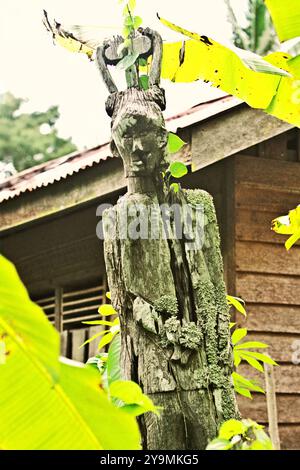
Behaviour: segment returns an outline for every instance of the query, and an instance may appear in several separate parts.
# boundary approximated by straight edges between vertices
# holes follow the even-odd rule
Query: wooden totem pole
[[[139,29],[133,40],[133,45],[143,57],[152,56],[148,90],[140,89],[135,64],[127,72],[128,89],[118,92],[107,66],[119,62],[117,51],[121,38],[105,42],[97,51],[98,66],[110,94],[106,104],[107,113],[112,117],[112,150],[123,159],[128,191],[114,207],[105,211],[103,217],[105,259],[112,304],[119,314],[121,325],[121,363],[123,378],[137,382],[157,406],[161,407],[160,416],[148,412],[139,419],[144,449],[205,449],[207,442],[216,436],[220,423],[227,419],[239,417],[231,377],[233,365],[229,329],[230,318],[224,282],[219,233],[212,197],[203,190],[180,190],[177,194],[169,187],[164,176],[167,166],[167,133],[162,112],[165,108],[164,91],[159,87],[162,50],[162,40],[157,33],[148,29]],[[189,215],[189,234],[183,229],[180,237],[175,235],[177,214],[184,220],[186,211]],[[175,207],[168,220],[167,229],[161,207]],[[201,243],[196,243],[201,231]],[[165,235],[168,229],[172,236]]]

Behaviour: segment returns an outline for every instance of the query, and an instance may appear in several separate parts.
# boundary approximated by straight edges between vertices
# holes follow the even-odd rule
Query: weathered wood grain
[[[275,244],[250,242],[242,242],[236,241],[236,270],[240,272],[255,272],[269,274],[275,274],[300,275],[300,246],[295,246],[292,250],[287,251],[284,246]]]
[[[288,150],[287,145],[288,137],[287,132],[278,136],[274,136],[274,137],[258,144],[259,156],[260,157],[268,159],[281,160],[286,160],[288,157]]]
[[[299,193],[292,193],[285,187],[271,189],[255,188],[247,183],[243,182],[236,184],[236,208],[250,209],[254,211],[274,212],[280,215],[285,215],[287,208],[295,208],[299,202]]]
[[[300,346],[300,333],[295,335],[286,335],[282,332],[281,334],[273,334],[262,332],[254,332],[256,333],[249,332],[246,341],[260,341],[269,345],[269,348],[263,350],[259,349],[258,351],[264,353],[268,353],[275,361],[280,362],[284,362],[291,363],[294,350],[292,346],[298,340]]]
[[[278,418],[279,424],[300,424],[300,395],[290,395],[277,393],[276,396],[278,411]],[[238,404],[242,417],[249,418],[261,423],[267,423],[268,420],[267,413],[266,397],[262,394],[253,394],[253,400],[238,395]]]
[[[245,305],[248,315],[246,319],[240,315],[237,316],[237,320],[239,325],[247,327],[249,331],[260,332],[267,332],[290,333],[296,333],[300,334],[300,306],[284,305],[279,306],[275,305],[249,304]]]
[[[153,87],[147,92],[130,89],[116,97],[113,108],[112,129],[113,141],[123,160],[128,183],[128,192],[115,206],[104,213],[105,240],[104,248],[109,287],[113,305],[120,317],[122,342],[121,365],[124,378],[136,381],[162,410],[160,418],[150,413],[140,418],[144,449],[203,449],[211,437],[216,435],[218,424],[227,419],[239,416],[231,382],[232,358],[229,336],[229,313],[223,276],[223,266],[220,249],[220,241],[214,206],[210,194],[200,190],[180,191],[177,195],[171,192],[163,181],[161,171],[167,166],[166,157],[167,138],[161,111],[163,95],[160,89]],[[200,204],[204,211],[204,236],[202,244],[191,246],[185,237],[165,237],[162,231],[163,222],[160,206],[167,203],[175,204],[181,208],[188,203],[193,210],[192,220],[196,222],[196,209]],[[124,221],[124,215],[137,213],[137,208],[140,214],[139,226],[147,227],[147,234],[134,236],[124,235],[124,230],[132,225],[131,219]],[[149,236],[149,229],[158,224],[158,233],[154,239]],[[155,222],[150,214],[154,206],[156,210]],[[110,220],[114,220],[112,236]]]
[[[253,109],[244,106],[218,116],[198,126],[195,126],[192,139],[193,165],[195,170],[199,169],[236,153],[274,136],[283,133],[288,130],[292,129],[292,126],[268,115],[262,111]]]
[[[62,356],[66,357],[67,355],[68,337],[68,331],[66,330],[62,332],[61,331],[60,338],[60,352]]]
[[[290,365],[281,365],[276,367],[274,372],[276,385],[276,393],[296,394],[300,394],[300,366]],[[246,377],[254,379],[264,387],[264,375],[258,371],[247,365],[241,364],[238,369],[238,372]]]
[[[88,357],[92,357],[96,355],[99,352],[98,347],[98,346],[100,339],[96,338],[98,339],[95,339],[88,344]],[[102,326],[93,326],[87,329],[87,337],[90,338],[105,328]]]
[[[245,155],[235,156],[236,183],[246,183],[257,188],[268,189],[273,189],[279,191],[286,190],[287,192],[300,193],[300,187],[299,183],[300,177],[300,166],[298,162],[278,161],[271,161],[265,158],[257,158],[249,157]]]
[[[86,329],[76,329],[78,330],[73,330],[71,331],[72,337],[72,358],[73,360],[83,362],[84,360],[84,348],[80,348],[80,346],[84,343],[86,335]]]
[[[255,274],[237,273],[237,282],[236,286],[237,294],[247,302],[256,303],[261,303],[291,305],[300,305],[300,277],[295,276],[273,275]]]
[[[288,426],[284,425],[280,425],[279,428],[279,432],[281,443],[281,450],[300,450],[300,425],[290,425]]]
[[[284,243],[287,237],[283,235],[277,234],[271,230],[271,221],[280,215],[287,214],[290,209],[287,202],[283,200],[283,206],[280,211],[271,212],[265,211],[257,211],[255,207],[248,206],[247,208],[241,207],[236,208],[235,212],[236,216],[236,240],[249,241],[275,243],[284,247]]]

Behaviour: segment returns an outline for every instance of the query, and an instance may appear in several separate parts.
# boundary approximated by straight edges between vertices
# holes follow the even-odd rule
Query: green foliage
[[[174,183],[170,184],[170,178],[172,177],[177,179],[181,178],[187,174],[188,170],[185,164],[179,161],[175,161],[169,164],[167,171],[163,175],[166,184],[169,189],[174,193],[178,193],[180,189],[180,183]],[[178,153],[182,147],[186,144],[179,136],[169,131],[168,136],[167,150],[169,154]]]
[[[136,0],[125,1],[127,0],[120,0],[119,3],[123,5],[123,35],[124,41],[121,45],[118,51],[122,58],[117,65],[118,69],[127,71],[126,77],[128,85],[130,84],[130,78],[128,74],[131,68],[135,67],[137,73],[138,71],[138,63],[139,53],[134,50],[134,43],[133,39],[136,31],[142,24],[142,18],[133,14],[136,6]],[[149,78],[145,74],[143,77],[139,77],[139,84],[141,89],[147,89],[147,82],[145,77]],[[126,53],[123,57],[122,54]]]
[[[263,109],[267,113],[296,126],[300,127],[300,65],[299,44],[285,45],[284,52],[275,52],[263,57],[248,50],[226,47],[207,36],[194,33],[178,26],[160,17],[161,23],[191,39],[174,43],[163,43],[162,78],[166,78],[176,82],[191,82],[201,79],[248,103],[251,107]],[[135,2],[126,2],[122,0],[120,4],[126,4],[123,10],[124,18],[124,42],[120,50],[121,67],[126,68],[126,77],[128,86],[132,86],[134,82],[132,76],[141,74],[149,64],[141,66],[141,58],[137,57],[134,51],[134,32],[141,22],[140,18],[132,14],[135,7]],[[270,43],[268,35],[270,21],[261,0],[249,0],[249,10],[248,15],[249,27],[244,30],[239,28],[240,35],[245,43],[244,47],[260,50],[262,54],[264,49],[268,49]],[[87,53],[92,58],[99,43],[91,31],[87,34],[86,27],[69,26],[69,33],[62,34],[62,28],[56,30],[54,36],[56,42],[70,50]],[[299,30],[299,0],[288,0],[288,5],[283,6],[281,0],[268,0],[275,23],[280,25],[289,33],[285,37],[294,37]],[[247,33],[253,44],[247,45],[245,37]],[[145,89],[145,79],[139,82],[140,88]],[[231,9],[231,16],[236,24],[237,22]]]
[[[290,54],[282,52],[275,52],[263,58],[248,51],[238,49],[234,50],[227,48],[210,38],[191,32],[165,20],[160,19],[166,26],[190,38],[183,43],[179,42],[164,45],[164,50],[162,68],[162,77],[177,82],[190,82],[200,79],[210,82],[214,86],[241,99],[254,108],[260,108],[269,114],[292,124],[300,127],[300,56],[294,57]]]
[[[239,394],[248,398],[252,399],[251,391],[252,392],[265,393],[264,391],[255,381],[248,379],[241,375],[236,372],[232,372],[232,376],[235,392]]]
[[[99,307],[98,311],[100,315],[105,316],[109,316],[117,314],[117,313],[111,304],[103,304]]]
[[[168,171],[170,172],[171,176],[177,179],[178,179],[186,175],[188,172],[186,165],[185,165],[181,162],[172,162],[169,167]]]
[[[115,381],[122,379],[121,372],[120,364],[121,344],[121,338],[119,333],[112,341],[109,347],[108,352],[108,356],[106,364],[107,380],[108,386]]]
[[[168,135],[168,140],[167,145],[168,153],[171,154],[178,152],[186,143],[177,135],[171,132],[169,132]]]
[[[139,82],[140,88],[144,90],[148,90],[149,88],[149,76],[147,75],[142,75],[140,76],[139,77]]]
[[[300,4],[299,0],[284,0],[284,2],[281,0],[265,0],[267,6],[270,12],[278,35],[281,42],[286,41],[290,39],[295,38],[300,36]]]
[[[245,302],[240,298],[228,295],[226,297],[229,305],[235,307],[237,311],[243,315],[243,316],[247,317],[247,314],[244,306],[245,304]]]
[[[178,193],[180,188],[180,185],[177,183],[172,183],[170,186],[170,188],[173,192],[174,190],[174,193]]]
[[[87,362],[88,364],[92,364],[100,371],[102,378],[102,384],[105,390],[108,390],[109,386],[115,381],[122,379],[121,372],[120,364],[121,344],[121,339],[119,334],[117,334],[110,344],[107,353],[100,353],[95,356],[90,358]]]
[[[237,19],[231,4],[231,0],[225,0],[228,9],[229,19],[233,28],[233,38],[235,46],[245,50],[251,51],[260,55],[263,56],[279,47],[279,42],[276,35],[269,12],[266,7],[264,0],[248,0],[248,9],[246,15],[247,23],[246,27],[242,28]]]
[[[112,321],[99,320],[82,322],[82,323],[92,325],[105,325],[111,327],[108,329],[102,330],[94,335],[83,343],[80,347],[81,348],[98,338],[102,337],[99,343],[98,348],[100,350],[105,346],[111,343],[114,338],[120,331],[120,325],[119,320],[120,319],[116,318]]]
[[[261,372],[265,372],[263,366],[261,363],[265,363],[273,365],[278,365],[275,361],[268,356],[259,352],[250,350],[254,348],[257,349],[268,348],[268,345],[264,343],[256,341],[240,342],[247,334],[247,328],[241,328],[235,330],[232,336],[233,352],[234,360],[234,364],[237,368],[242,360],[246,361],[249,365]]]
[[[20,171],[33,166],[64,155],[76,150],[75,146],[70,139],[63,139],[58,136],[55,124],[60,115],[56,106],[51,107],[45,112],[35,112],[28,114],[19,112],[24,100],[15,97],[10,93],[6,93],[0,96],[0,160],[7,162],[12,162],[15,168]],[[41,133],[41,125],[47,125],[49,131],[46,135]]]
[[[100,372],[102,377],[102,384],[111,400],[113,404],[118,407],[123,411],[132,415],[137,416],[147,412],[153,412],[158,414],[158,410],[154,405],[151,399],[144,395],[139,385],[131,381],[126,381],[122,380],[120,364],[121,344],[119,329],[112,338],[108,332],[103,338],[107,338],[105,344],[110,344],[108,351],[108,353],[99,354],[95,357],[89,359],[88,363],[94,364]],[[117,319],[112,322],[112,327],[117,324],[118,324]],[[103,346],[100,341],[99,350]]]
[[[109,328],[101,331],[97,333],[83,343],[80,347],[81,348],[87,344],[102,336],[98,346],[99,351],[105,346],[111,343],[115,337],[120,331],[120,324],[118,316],[116,311],[111,304],[102,304],[98,309],[98,313],[102,316],[106,317],[108,316],[113,317],[117,316],[112,320],[103,320],[103,319],[91,321],[83,321],[82,324],[105,326],[109,326]],[[106,292],[106,297],[111,301],[111,296],[110,292]]]
[[[160,18],[161,22],[170,29],[190,38],[192,41],[185,41],[184,50],[182,50],[182,42],[178,52],[178,58],[174,61],[174,54],[180,43],[169,43],[164,49],[163,77],[169,78],[173,77],[174,81],[192,81],[198,78],[202,78],[211,81],[219,81],[221,86],[223,80],[228,82],[228,87],[230,83],[241,86],[241,76],[246,80],[264,78],[260,73],[282,76],[288,76],[288,73],[280,67],[273,65],[258,55],[246,50],[238,49],[233,50],[222,45],[211,38],[194,33],[172,23],[165,19]],[[238,77],[227,77],[230,65],[226,65],[227,61],[231,61],[231,65],[238,73]],[[185,52],[183,60],[179,61],[179,51]],[[200,63],[200,58],[206,62],[201,68]],[[257,73],[252,75],[250,71]],[[210,73],[215,73],[214,79],[212,74]],[[173,58],[172,63],[169,59]],[[193,80],[190,79],[194,76]]]
[[[276,362],[267,355],[256,351],[252,351],[253,348],[257,349],[268,348],[267,344],[257,341],[248,341],[240,342],[246,338],[247,334],[247,328],[237,328],[232,332],[231,340],[233,347],[233,352],[234,364],[236,368],[239,366],[242,361],[247,362],[250,366],[263,373],[264,369],[263,364],[278,365]],[[264,390],[254,381],[246,378],[236,372],[235,371],[232,375],[235,391],[240,394],[249,398],[252,398],[251,392],[257,392],[264,393]],[[240,298],[227,295],[228,304],[235,307],[245,318],[247,314],[244,306],[245,302]],[[233,323],[230,325],[230,329],[237,324]]]
[[[139,55],[137,52],[129,52],[127,56],[126,54],[119,62],[118,61],[117,68],[121,70],[126,70],[133,66],[135,63]]]
[[[220,428],[218,437],[209,443],[206,450],[274,450],[273,445],[268,435],[264,431],[262,426],[251,420],[247,419],[240,421],[232,419],[223,423]]]
[[[0,449],[140,449],[140,438],[137,425],[134,418],[114,406],[108,399],[102,387],[99,373],[91,366],[82,366],[70,361],[59,362],[59,336],[40,308],[31,301],[12,264],[3,257],[0,257],[0,337],[5,343],[5,361],[0,367]]]
[[[122,410],[135,416],[138,416],[142,414],[151,411],[158,415],[158,409],[154,405],[151,399],[145,395],[143,393],[139,385],[131,381],[117,380],[118,381],[113,381],[109,387],[109,393],[111,397],[120,400],[120,406]]]
[[[134,16],[133,13],[136,7],[136,0],[119,0],[119,4],[123,5],[123,16],[124,20],[123,25],[123,36],[125,40],[131,36],[135,31],[137,29],[141,26],[142,22],[142,18],[138,16]]]
[[[6,349],[6,345],[4,340],[0,340],[0,365],[5,364],[6,360],[6,353],[7,353]]]
[[[295,209],[291,210],[288,215],[279,217],[272,221],[272,230],[279,234],[292,235],[286,240],[285,245],[286,249],[289,250],[300,238],[300,204]]]
[[[245,328],[241,328],[237,329],[233,332],[231,340],[233,345],[234,345],[240,341],[247,333],[247,329]]]

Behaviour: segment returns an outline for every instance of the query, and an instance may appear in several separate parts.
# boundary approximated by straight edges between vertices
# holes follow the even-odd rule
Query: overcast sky
[[[107,93],[94,63],[88,61],[87,57],[81,54],[73,54],[58,46],[54,47],[51,38],[44,29],[41,20],[41,11],[44,7],[52,17],[65,23],[74,24],[95,24],[104,26],[103,35],[108,36],[122,25],[121,10],[117,0],[0,0],[0,57],[1,61],[0,92],[8,90],[17,96],[27,98],[26,110],[43,110],[54,104],[59,105],[61,116],[58,125],[60,134],[65,137],[71,137],[80,148],[94,146],[108,139],[110,121],[103,110]],[[224,0],[137,0],[136,13],[142,17],[145,25],[158,30],[165,40],[177,40],[183,38],[161,25],[157,19],[156,12],[170,20],[193,31],[210,36],[226,44],[231,40],[231,27],[227,20],[227,14]],[[194,84],[175,84],[164,81],[163,85],[167,92],[167,115],[182,111],[201,101],[218,96],[220,92],[198,82]],[[241,19],[247,0],[232,0],[232,3]]]

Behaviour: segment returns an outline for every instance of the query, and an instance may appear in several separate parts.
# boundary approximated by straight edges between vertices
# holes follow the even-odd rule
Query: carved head
[[[166,161],[167,133],[165,126],[164,119],[160,108],[151,95],[151,90],[146,91],[134,89],[129,89],[122,94],[118,108],[114,113],[112,128],[112,137],[115,145],[124,163],[126,176],[145,176],[153,174],[155,170],[165,167]]]

